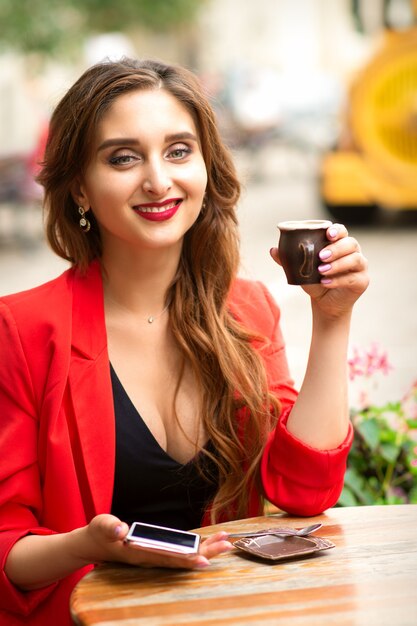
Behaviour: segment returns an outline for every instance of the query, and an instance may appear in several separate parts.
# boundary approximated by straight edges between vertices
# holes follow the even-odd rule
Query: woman
[[[130,523],[137,520],[188,529],[212,522],[259,514],[263,496],[291,514],[314,515],[335,504],[339,496],[352,435],[347,408],[346,353],[352,307],[367,285],[366,263],[357,243],[340,224],[328,229],[329,244],[323,253],[322,284],[303,287],[311,297],[313,316],[312,344],[305,379],[298,397],[289,376],[277,307],[263,285],[237,279],[239,257],[235,209],[240,189],[229,153],[221,142],[210,107],[195,77],[186,70],[155,62],[126,60],[100,64],[86,71],[59,103],[52,118],[40,181],[45,189],[47,238],[56,253],[70,261],[73,267],[55,280],[32,290],[3,298],[0,303],[0,391],[1,447],[0,545],[4,563],[0,594],[5,623],[68,623],[68,596],[76,581],[99,561],[119,561],[136,565],[197,568],[209,565],[209,559],[232,548],[223,532],[204,541],[198,556],[182,557],[137,549],[123,542]],[[270,254],[279,263],[276,248]]]

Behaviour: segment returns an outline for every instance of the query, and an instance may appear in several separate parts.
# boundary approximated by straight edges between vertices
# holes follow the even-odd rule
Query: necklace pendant
[[[152,316],[149,316],[147,320],[149,324],[152,324],[153,323],[155,318],[151,315]]]

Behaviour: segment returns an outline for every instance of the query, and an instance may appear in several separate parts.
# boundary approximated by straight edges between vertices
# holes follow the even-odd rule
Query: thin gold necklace
[[[148,324],[151,324],[160,317],[168,310],[169,306],[169,303],[159,314],[155,315],[150,315],[147,319]]]
[[[167,311],[169,307],[169,302],[165,307],[159,314],[155,315],[152,314],[147,317],[146,320],[148,324],[152,324],[153,322],[159,318]],[[108,294],[107,295],[107,299],[111,301],[113,303],[119,308],[132,315],[132,311],[127,307],[117,301]]]

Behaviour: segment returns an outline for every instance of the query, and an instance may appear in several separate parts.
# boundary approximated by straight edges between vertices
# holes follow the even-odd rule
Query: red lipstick
[[[149,221],[165,221],[173,217],[178,210],[182,201],[182,198],[174,198],[159,202],[153,202],[144,204],[136,205],[133,209],[139,216]]]

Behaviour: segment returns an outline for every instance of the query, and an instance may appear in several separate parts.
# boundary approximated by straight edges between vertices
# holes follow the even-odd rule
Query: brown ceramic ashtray
[[[255,537],[248,537],[240,539],[234,542],[234,547],[259,558],[276,561],[294,558],[298,558],[335,547],[335,544],[325,538],[311,537],[307,538],[303,537],[291,536],[281,537],[270,535],[262,535]]]

